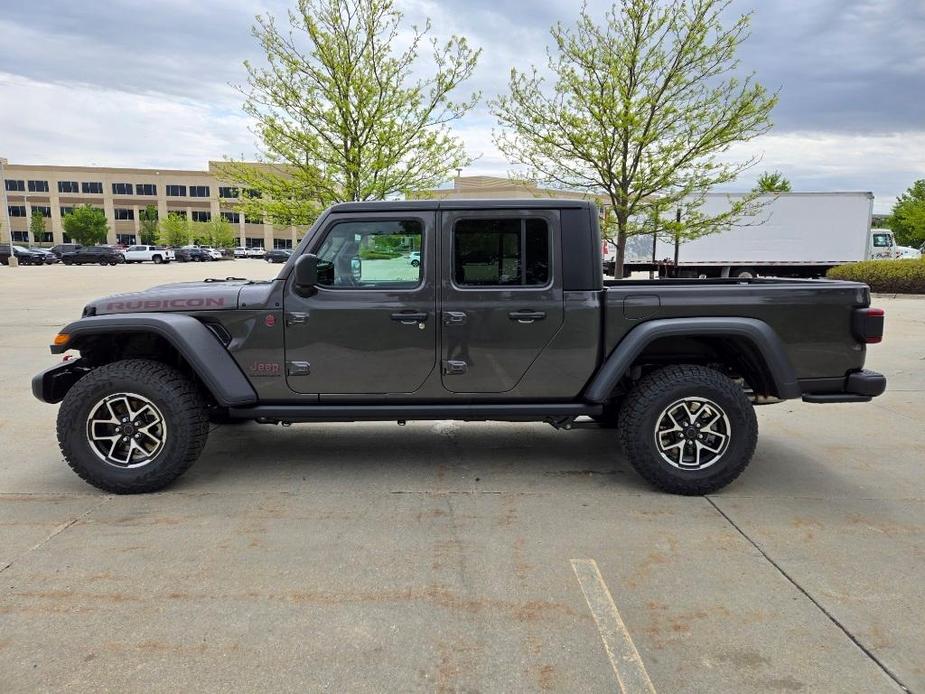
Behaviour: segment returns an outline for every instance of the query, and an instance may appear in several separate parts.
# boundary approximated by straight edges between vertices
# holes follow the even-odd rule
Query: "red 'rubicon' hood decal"
[[[238,303],[238,295],[245,281],[232,281],[230,282],[203,282],[183,283],[164,285],[137,292],[113,295],[96,300],[89,304],[97,315],[120,313],[154,312],[169,311],[199,311],[237,309]]]

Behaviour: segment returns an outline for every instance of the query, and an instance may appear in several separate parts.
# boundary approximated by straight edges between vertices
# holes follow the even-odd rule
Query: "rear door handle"
[[[391,314],[391,320],[403,323],[401,324],[409,325],[422,324],[428,319],[428,314],[424,312],[398,312]]]
[[[544,312],[528,310],[520,310],[508,313],[511,320],[515,320],[521,323],[531,323],[535,321],[545,319],[546,313]]]

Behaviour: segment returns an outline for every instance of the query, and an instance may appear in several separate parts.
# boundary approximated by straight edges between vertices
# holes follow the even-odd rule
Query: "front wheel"
[[[165,261],[161,255],[154,255],[152,258],[153,263],[156,264],[161,264]]]
[[[166,487],[184,472],[199,456],[205,444],[208,432],[208,420],[203,397],[194,384],[176,369],[158,362],[137,359],[120,361],[96,368],[77,382],[66,395],[60,407],[57,420],[57,433],[60,448],[70,467],[87,482],[105,491],[120,494],[152,492]]]
[[[618,434],[629,461],[641,476],[658,488],[671,493],[686,495],[708,494],[722,488],[739,476],[751,460],[757,441],[758,428],[753,406],[740,386],[716,370],[696,365],[675,365],[660,369],[645,376],[625,399],[620,412]]]

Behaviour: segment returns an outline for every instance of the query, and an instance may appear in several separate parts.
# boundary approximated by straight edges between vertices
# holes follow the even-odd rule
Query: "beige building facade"
[[[104,211],[109,227],[108,243],[140,244],[140,213],[149,205],[155,206],[160,219],[177,212],[193,222],[224,218],[234,227],[239,245],[269,248],[292,248],[304,233],[304,228],[275,226],[264,219],[250,219],[235,209],[238,193],[235,187],[219,180],[214,173],[221,162],[209,162],[208,171],[193,170],[34,165],[3,161],[3,182],[8,210],[0,210],[0,241],[9,242],[9,229],[12,229],[14,243],[50,246],[68,241],[61,222],[64,215],[76,206],[88,204]],[[41,239],[34,239],[29,232],[31,216],[36,208],[43,214],[46,231]]]
[[[439,188],[412,194],[408,196],[415,199],[522,199],[547,198],[592,200],[601,205],[601,201],[598,197],[581,192],[542,188],[531,182],[492,176],[458,176],[452,180],[452,187]]]

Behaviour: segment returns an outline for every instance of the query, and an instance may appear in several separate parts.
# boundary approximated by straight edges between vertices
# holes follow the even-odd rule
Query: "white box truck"
[[[626,251],[625,273],[652,269],[663,275],[697,277],[750,277],[755,276],[820,277],[833,266],[874,258],[895,258],[895,242],[889,230],[871,229],[873,194],[868,192],[833,192],[829,193],[791,193],[769,194],[766,203],[754,218],[746,218],[727,230],[679,244],[676,267],[674,240],[659,237],[653,250],[653,235],[642,235],[629,238]],[[728,208],[730,201],[743,195],[732,193],[711,193],[706,196],[703,208],[705,214],[716,214]],[[605,271],[613,271],[613,246],[605,250]]]

